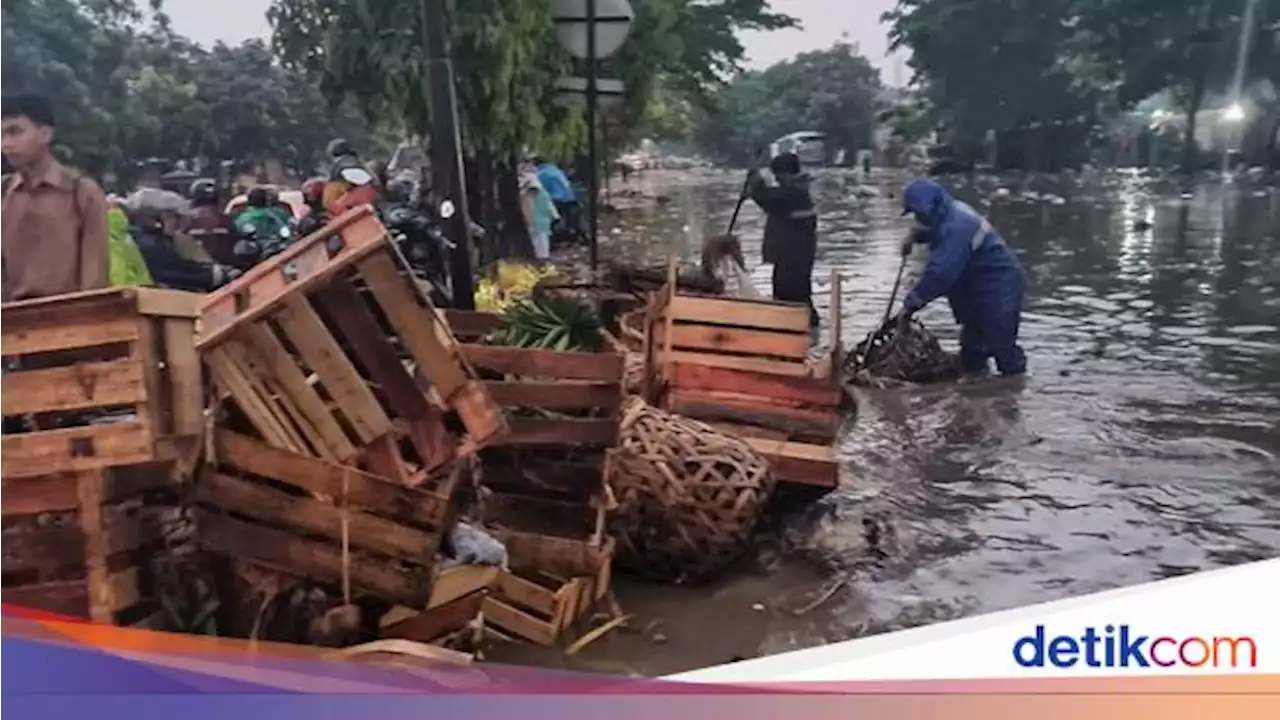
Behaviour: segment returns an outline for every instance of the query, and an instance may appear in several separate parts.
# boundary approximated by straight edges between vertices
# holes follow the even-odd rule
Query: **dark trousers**
[[[810,307],[810,325],[816,327],[821,321],[812,300],[812,263],[782,260],[774,263],[772,276],[773,296],[776,301],[802,303]]]
[[[998,371],[1003,375],[1020,375],[1026,372],[1026,356],[1017,341],[1020,323],[1020,306],[995,310],[979,309],[974,312],[972,317],[962,324],[960,338],[960,360],[966,374],[987,372],[989,359],[994,358]]]

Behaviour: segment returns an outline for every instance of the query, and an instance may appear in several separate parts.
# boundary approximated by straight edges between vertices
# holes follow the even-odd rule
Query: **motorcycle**
[[[427,210],[412,203],[393,203],[380,208],[383,223],[391,234],[414,276],[427,289],[433,303],[441,307],[452,307],[452,285],[449,269],[449,254],[457,249],[457,245],[446,238],[437,219]]]

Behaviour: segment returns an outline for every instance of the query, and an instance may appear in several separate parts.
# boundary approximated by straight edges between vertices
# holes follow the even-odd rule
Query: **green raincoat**
[[[112,208],[108,213],[109,236],[110,280],[112,286],[152,286],[154,282],[139,249],[128,234],[128,220],[124,211],[118,208]]]

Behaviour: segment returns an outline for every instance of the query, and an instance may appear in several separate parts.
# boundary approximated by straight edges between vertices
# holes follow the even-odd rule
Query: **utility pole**
[[[423,43],[428,56],[428,71],[425,90],[430,102],[432,185],[439,203],[439,209],[446,235],[456,246],[450,254],[450,282],[453,305],[460,309],[471,310],[475,308],[470,223],[456,108],[456,95],[446,30],[449,20],[444,0],[421,0]]]
[[[588,208],[590,231],[590,264],[592,272],[596,271],[598,264],[598,174],[599,164],[597,156],[596,131],[597,91],[596,0],[587,0],[586,5],[587,54],[586,121],[588,133],[588,150],[590,166]]]

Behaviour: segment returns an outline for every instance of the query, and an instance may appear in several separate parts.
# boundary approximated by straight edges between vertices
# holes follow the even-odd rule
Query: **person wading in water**
[[[799,156],[788,152],[774,157],[769,166],[777,184],[769,184],[758,171],[753,170],[748,180],[748,194],[767,215],[763,246],[763,261],[773,264],[773,296],[775,300],[807,304],[810,309],[810,325],[817,328],[820,320],[812,301],[812,274],[815,261],[817,215],[810,192],[810,177],[802,172]]]

